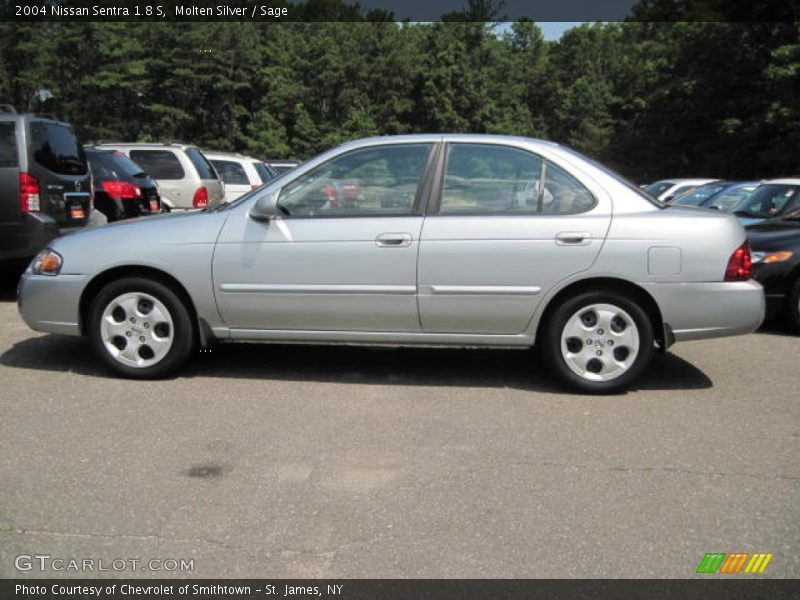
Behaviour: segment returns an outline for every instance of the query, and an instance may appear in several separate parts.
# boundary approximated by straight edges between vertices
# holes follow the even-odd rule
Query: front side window
[[[589,191],[563,169],[525,150],[503,146],[475,144],[451,144],[448,150],[446,168],[439,213],[443,215],[474,214],[573,214],[586,211],[594,205],[594,198]]]
[[[83,149],[79,144],[71,128],[63,124],[44,122],[32,122],[31,127],[33,142],[33,153],[34,159],[38,164],[55,173],[67,175],[85,175],[88,171],[87,163]]]
[[[179,160],[173,152],[168,150],[131,150],[130,155],[131,159],[145,170],[153,179],[174,180],[182,179],[185,173]]]
[[[212,159],[211,161],[214,167],[225,184],[238,185],[250,185],[247,175],[242,165],[236,162],[223,160]]]
[[[377,146],[350,151],[319,166],[288,184],[281,190],[277,206],[280,214],[292,217],[331,216],[412,215],[418,190],[432,144],[400,144],[392,146]]]

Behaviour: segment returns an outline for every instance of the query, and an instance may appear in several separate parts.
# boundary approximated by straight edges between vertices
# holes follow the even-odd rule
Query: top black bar
[[[458,21],[516,21],[526,19],[542,22],[551,21],[573,22],[598,21],[728,21],[744,22],[800,20],[800,0],[436,0],[363,0],[359,2],[342,0],[309,0],[305,2],[276,0],[0,0],[0,21],[58,21],[63,22],[116,21],[173,22],[187,21],[268,22],[295,21],[401,21],[424,22],[449,20]]]

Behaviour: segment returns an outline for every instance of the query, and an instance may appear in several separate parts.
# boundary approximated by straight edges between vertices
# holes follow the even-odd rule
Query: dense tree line
[[[0,99],[23,110],[53,114],[72,123],[84,140],[184,140],[212,149],[244,151],[259,156],[303,158],[348,139],[371,135],[422,132],[491,132],[539,137],[565,143],[640,181],[666,176],[703,175],[740,178],[800,174],[800,23],[633,22],[584,25],[569,31],[558,42],[547,42],[534,22],[518,22],[508,26],[470,21],[461,14],[428,24],[362,21],[318,23],[0,23]]]

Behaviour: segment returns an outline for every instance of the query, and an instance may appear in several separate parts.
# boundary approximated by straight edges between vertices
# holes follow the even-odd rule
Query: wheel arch
[[[201,343],[205,332],[198,318],[198,313],[189,293],[180,281],[170,274],[157,268],[138,265],[128,265],[111,268],[95,275],[83,289],[79,302],[79,324],[81,335],[87,335],[86,325],[88,318],[89,309],[94,298],[104,286],[113,281],[126,277],[140,277],[152,279],[168,287],[179,296],[189,311],[192,321],[197,328],[196,332],[201,338]]]
[[[614,291],[625,295],[638,302],[650,319],[659,348],[665,350],[674,340],[668,325],[664,323],[660,308],[653,296],[640,286],[627,280],[613,277],[594,277],[573,282],[567,285],[550,298],[537,322],[536,337],[537,345],[543,332],[542,324],[547,322],[547,320],[558,305],[567,298],[588,291]]]

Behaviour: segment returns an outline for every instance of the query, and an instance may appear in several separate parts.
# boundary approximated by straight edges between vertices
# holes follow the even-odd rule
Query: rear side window
[[[31,122],[31,128],[33,143],[33,156],[35,161],[43,167],[56,173],[68,175],[84,175],[88,171],[86,158],[83,149],[78,143],[73,131],[68,126],[56,123],[40,122]]]
[[[0,123],[0,168],[19,167],[15,131],[15,122]]]
[[[204,155],[195,148],[188,148],[185,152],[197,170],[200,179],[218,179],[216,172]]]
[[[182,179],[185,174],[184,170],[178,158],[172,151],[166,150],[130,150],[130,158],[155,179],[173,180]]]
[[[241,164],[233,161],[219,160],[215,159],[211,161],[224,183],[236,185],[250,185],[250,183],[244,169]]]
[[[573,177],[560,168],[536,155],[521,149],[503,146],[472,144],[452,144],[448,151],[446,171],[439,214],[574,214],[589,210],[594,204],[594,196]]]

